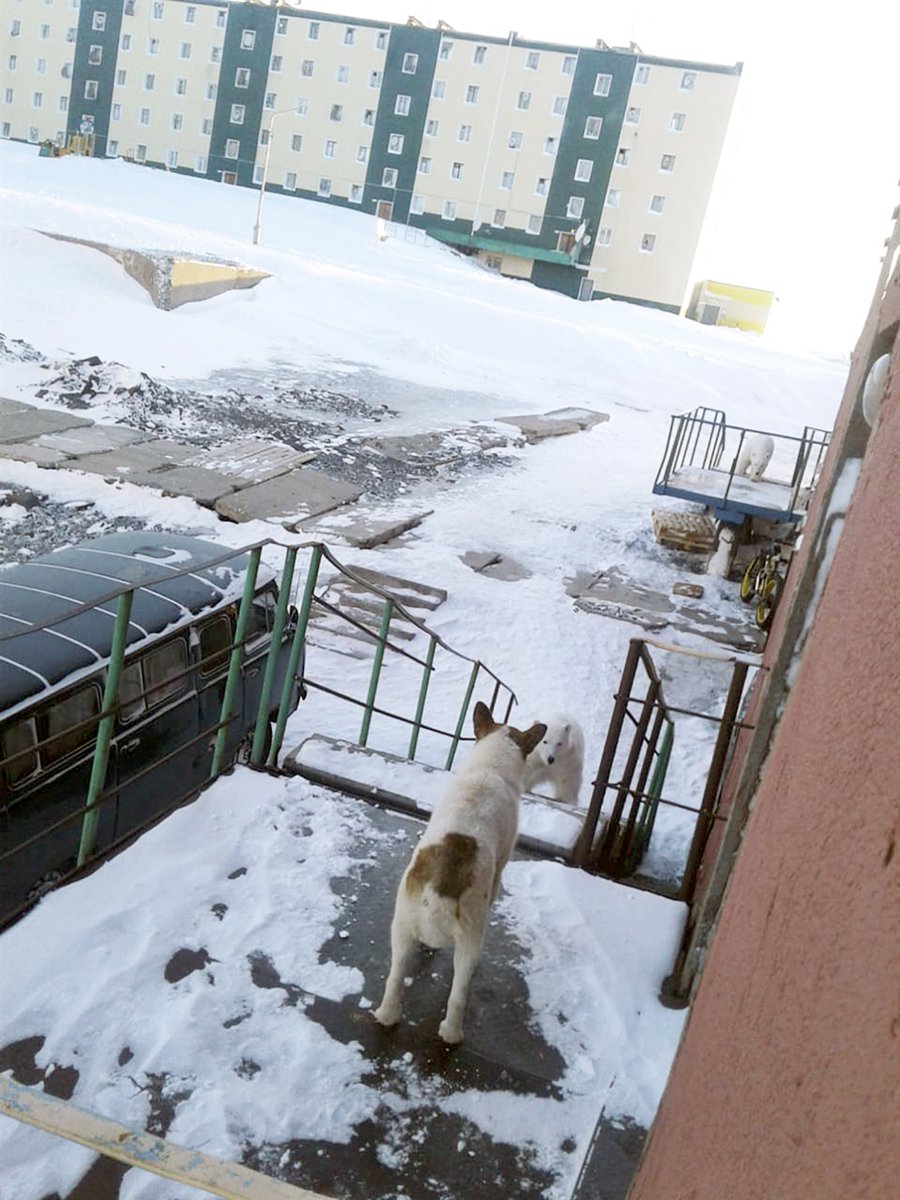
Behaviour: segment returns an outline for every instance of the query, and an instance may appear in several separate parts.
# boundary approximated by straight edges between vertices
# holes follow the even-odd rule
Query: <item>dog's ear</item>
[[[493,720],[491,713],[487,706],[483,702],[478,701],[475,706],[473,714],[473,723],[476,740],[480,740],[492,732],[499,727]]]
[[[510,734],[521,750],[524,758],[528,756],[540,742],[547,732],[547,725],[540,723],[535,723],[526,731],[510,729]]]

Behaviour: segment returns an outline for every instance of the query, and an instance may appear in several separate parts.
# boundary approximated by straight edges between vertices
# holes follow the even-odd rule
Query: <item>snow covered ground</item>
[[[591,431],[499,452],[495,467],[397,489],[394,505],[435,510],[414,535],[375,551],[338,551],[341,558],[446,589],[449,598],[428,620],[433,629],[464,654],[482,660],[517,692],[513,721],[521,726],[554,710],[575,714],[586,730],[588,781],[598,760],[632,625],[575,610],[564,586],[576,574],[614,567],[666,594],[685,566],[652,540],[651,488],[672,414],[702,404],[724,409],[730,422],[790,434],[831,425],[846,375],[845,362],[770,348],[759,339],[612,302],[585,304],[492,275],[437,244],[376,239],[373,221],[356,213],[268,195],[262,247],[250,244],[257,194],[117,162],[39,158],[35,148],[0,142],[0,333],[33,346],[54,370],[26,357],[0,356],[0,396],[28,400],[69,360],[92,355],[210,399],[250,389],[276,406],[279,390],[325,388],[349,401],[329,444],[366,432],[387,435],[454,429],[508,415],[583,405],[610,415]],[[378,998],[355,973],[319,955],[337,927],[353,932],[354,910],[328,884],[377,852],[358,848],[363,819],[351,803],[330,803],[309,783],[263,779],[239,770],[93,876],[50,897],[0,941],[0,1045],[37,1033],[47,1037],[37,1063],[79,1063],[75,1102],[130,1122],[146,1118],[147,1096],[127,1083],[159,1068],[194,1082],[168,1136],[221,1154],[238,1155],[246,1142],[310,1136],[340,1143],[373,1104],[361,1054],[293,1011],[289,1028],[274,992],[258,992],[253,1011],[222,1040],[222,1023],[244,1002],[234,962],[259,949],[311,993],[363,1007]],[[512,864],[500,916],[528,952],[523,969],[534,1021],[567,1062],[557,1115],[514,1097],[451,1095],[441,1101],[490,1136],[526,1149],[555,1177],[553,1196],[568,1196],[574,1181],[558,1145],[569,1135],[583,1155],[598,1108],[645,1126],[653,1116],[682,1023],[653,1000],[679,940],[681,908],[551,864]],[[230,526],[188,500],[92,476],[0,460],[0,487],[27,489],[61,505],[91,504],[87,524],[108,529],[121,520],[200,533],[234,547],[271,536],[283,543],[303,540],[262,522]],[[219,255],[272,273],[259,287],[162,313],[114,261],[92,250],[44,238],[37,229],[138,247]],[[1,1198],[23,1200],[73,1186],[90,1157],[0,1121]],[[722,697],[725,668],[680,659],[667,663],[669,699],[702,708]],[[315,695],[291,718],[286,746],[313,732],[356,738],[359,711]],[[675,796],[696,803],[708,758],[708,732],[677,738],[671,778]],[[204,992],[201,971],[173,986],[161,982],[167,954],[179,946],[203,946],[224,965]],[[450,723],[465,687],[468,664],[450,662],[429,705],[435,724]],[[531,573],[516,583],[476,574],[459,559],[467,550],[501,553]],[[230,870],[251,860],[267,869],[242,876],[240,918],[219,919],[210,909]],[[676,871],[684,853],[684,820],[661,824],[653,851],[659,871]],[[312,650],[310,672],[359,684],[363,666]],[[738,611],[734,585],[703,576],[707,606],[724,615]],[[401,673],[384,681],[384,700],[414,706]],[[398,733],[375,719],[371,744],[397,750]],[[128,1197],[167,1197],[163,1184],[128,1181]],[[122,418],[114,399],[100,396],[88,414],[99,420]],[[0,505],[5,541],[28,514]],[[583,971],[559,997],[551,983],[577,961]],[[223,1068],[243,1055],[262,1068],[249,1078]],[[284,1104],[298,1073],[308,1082],[306,1103]],[[172,437],[198,428],[175,410],[168,417]],[[296,869],[299,829],[310,829],[303,871]],[[680,633],[666,640],[710,648],[701,637]],[[439,748],[423,739],[422,757],[436,763]],[[135,1058],[116,1068],[124,1045]]]

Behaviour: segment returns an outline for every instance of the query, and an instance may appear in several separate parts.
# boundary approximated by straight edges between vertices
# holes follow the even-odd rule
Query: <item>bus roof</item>
[[[130,646],[240,596],[250,555],[236,550],[227,560],[216,563],[229,553],[227,548],[193,536],[140,531],[110,534],[0,569],[0,713],[55,686],[72,675],[103,665],[110,652],[119,594],[135,586],[126,644]]]

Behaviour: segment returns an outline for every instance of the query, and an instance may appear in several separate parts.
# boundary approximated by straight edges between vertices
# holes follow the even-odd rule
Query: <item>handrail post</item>
[[[318,578],[323,550],[322,543],[316,543],[312,548],[303,598],[293,639],[280,700],[279,709],[266,766],[272,767],[276,764],[282,743],[289,713],[292,688],[302,649],[305,641],[313,597]]]
[[[108,763],[109,751],[116,715],[116,703],[133,598],[133,588],[119,595],[103,699],[103,712],[99,723],[86,802],[86,811],[83,820],[77,860],[78,867],[82,867],[93,851],[99,819],[99,807],[94,807],[105,778]]]
[[[254,594],[258,569],[261,556],[261,547],[256,547],[251,552],[243,593],[239,609],[219,720],[221,724],[216,737],[210,773],[210,780],[216,778],[221,770],[230,720],[240,672],[244,641]]]
[[[433,668],[433,662],[436,646],[436,639],[432,636],[429,643],[422,679],[407,756],[408,760],[413,760],[417,747],[428,689]]]
[[[457,723],[444,769],[450,771],[461,736],[466,714],[470,703],[481,664],[477,661],[473,666],[465,695],[460,711]]]
[[[269,723],[268,708],[278,659],[280,658],[281,640],[286,618],[297,548],[289,547],[286,551],[280,591],[274,618],[265,672],[260,694],[250,759],[251,765],[259,765],[263,755],[267,727]]]
[[[389,597],[384,600],[377,644],[374,656],[367,697],[359,739],[359,745],[366,747],[376,695],[383,662],[385,646],[388,637],[390,623],[393,613],[393,600]]]

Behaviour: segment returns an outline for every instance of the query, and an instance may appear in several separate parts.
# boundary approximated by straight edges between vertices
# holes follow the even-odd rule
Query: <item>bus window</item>
[[[41,755],[44,766],[52,765],[84,744],[93,740],[97,729],[96,723],[90,723],[92,718],[98,717],[100,712],[100,691],[96,685],[90,685],[75,691],[46,710],[46,743],[42,748]]]
[[[26,718],[7,727],[2,734],[2,755],[4,763],[4,773],[9,786],[15,786],[35,774],[38,769],[38,756],[35,748],[37,741],[36,727],[34,718]]]
[[[171,641],[146,654],[142,660],[147,706],[152,707],[189,689],[187,644],[183,638],[176,638]]]
[[[221,614],[205,622],[199,629],[200,671],[205,676],[213,675],[226,668],[228,661],[228,654],[232,640],[232,629],[231,622],[227,614]]]

